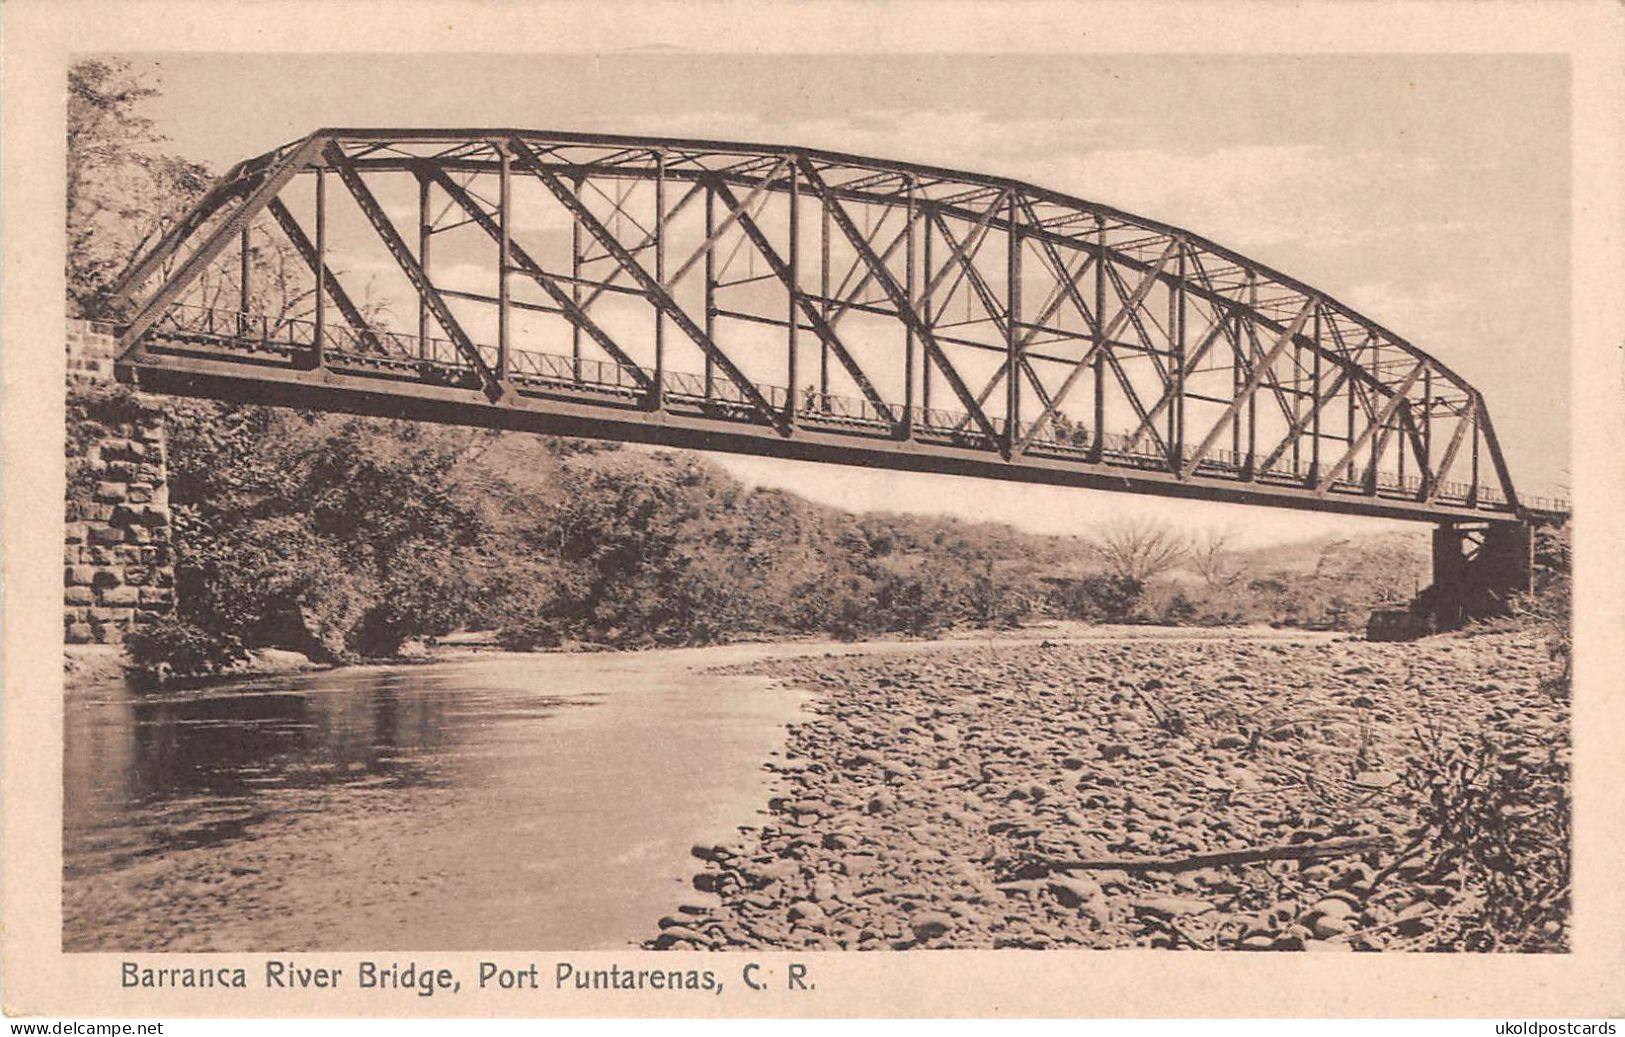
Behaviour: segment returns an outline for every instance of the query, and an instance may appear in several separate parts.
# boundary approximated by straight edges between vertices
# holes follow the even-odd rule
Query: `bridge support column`
[[[174,608],[174,558],[169,533],[168,475],[163,407],[156,399],[122,391],[112,384],[112,362],[117,340],[82,321],[69,321],[67,339],[68,383],[67,491],[64,554],[64,636],[67,643],[119,643],[135,629],[155,622]]]
[[[1423,598],[1439,629],[1457,629],[1470,620],[1504,611],[1511,596],[1532,590],[1533,539],[1531,526],[1527,522],[1510,523],[1445,524],[1434,529],[1432,558],[1433,584]]]

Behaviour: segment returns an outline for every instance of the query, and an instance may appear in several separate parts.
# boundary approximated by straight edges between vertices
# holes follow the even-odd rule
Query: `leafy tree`
[[[72,64],[68,74],[66,196],[68,301],[75,315],[99,316],[119,275],[140,253],[159,238],[206,190],[210,177],[204,166],[159,150],[166,140],[142,108],[159,94],[154,69],[137,69],[128,61],[94,59]]]

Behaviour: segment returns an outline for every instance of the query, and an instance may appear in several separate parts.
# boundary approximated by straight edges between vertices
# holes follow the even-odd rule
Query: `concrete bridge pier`
[[[1503,611],[1512,595],[1532,590],[1533,530],[1530,522],[1513,522],[1467,522],[1442,524],[1434,529],[1432,545],[1433,584],[1423,596],[1423,603],[1431,614],[1438,630],[1458,629],[1468,621]]]

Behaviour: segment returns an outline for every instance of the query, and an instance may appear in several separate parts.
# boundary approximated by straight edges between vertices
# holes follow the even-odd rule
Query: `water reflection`
[[[179,694],[145,696],[126,691],[70,692],[66,703],[63,940],[65,950],[540,949],[626,946],[690,896],[691,845],[728,838],[767,800],[762,764],[801,705],[802,694],[751,678],[717,676],[705,667],[734,658],[721,648],[615,656],[484,655],[412,667],[345,670]]]
[[[67,877],[114,866],[133,858],[242,838],[271,815],[321,809],[321,800],[292,793],[334,786],[405,788],[448,784],[447,767],[471,734],[499,723],[545,720],[562,708],[592,705],[594,698],[527,695],[518,709],[501,687],[465,688],[452,696],[442,673],[385,670],[323,674],[180,694],[145,694],[126,689],[98,689],[98,697],[69,703],[65,723],[64,866]]]

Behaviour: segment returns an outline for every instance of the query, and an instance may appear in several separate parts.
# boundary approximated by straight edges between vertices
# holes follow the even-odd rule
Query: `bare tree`
[[[1239,581],[1244,574],[1232,548],[1237,533],[1234,529],[1213,527],[1204,530],[1192,538],[1189,545],[1188,556],[1192,568],[1202,579],[1209,589],[1218,590],[1229,588]]]
[[[1187,556],[1189,548],[1185,537],[1165,521],[1143,518],[1118,518],[1106,524],[1092,546],[1110,573],[1143,583],[1179,565]]]

